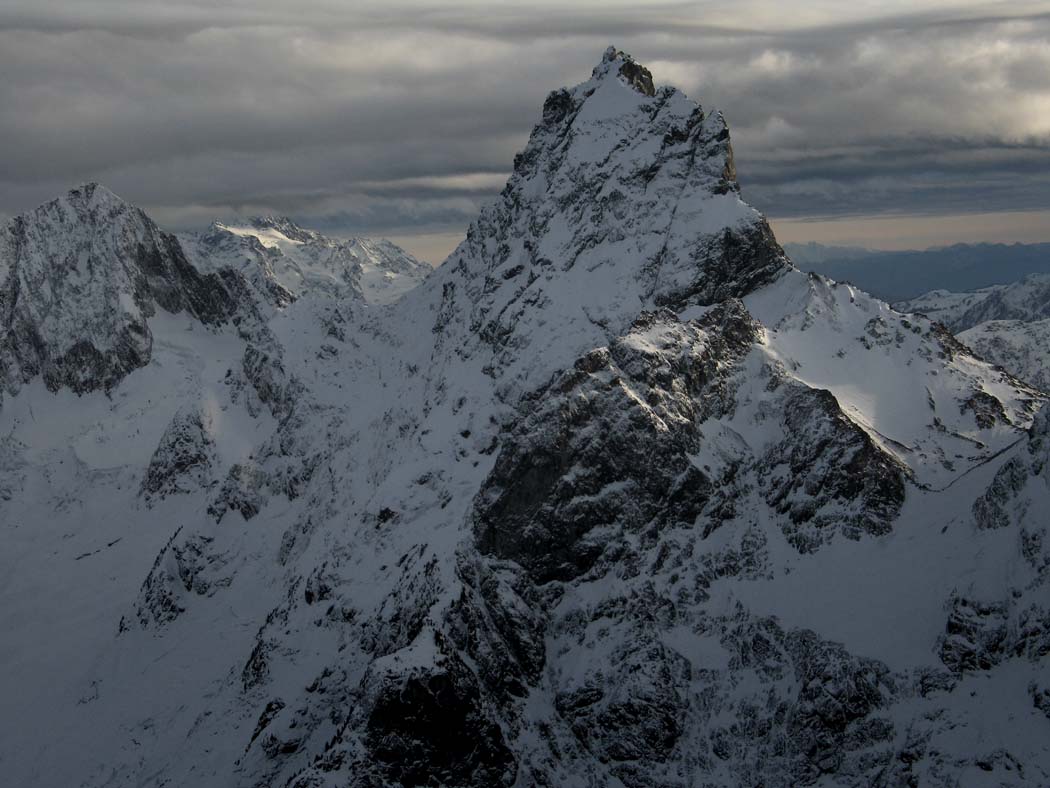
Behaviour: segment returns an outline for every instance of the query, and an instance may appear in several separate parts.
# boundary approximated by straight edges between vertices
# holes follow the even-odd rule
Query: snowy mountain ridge
[[[611,47],[585,83],[551,94],[501,196],[482,212],[450,259],[393,303],[378,309],[326,285],[293,291],[315,272],[348,270],[290,227],[213,228],[184,256],[231,307],[212,323],[186,308],[151,315],[152,353],[104,390],[51,386],[32,374],[0,406],[0,520],[6,525],[0,626],[21,636],[0,654],[1,689],[13,712],[0,721],[5,770],[18,784],[108,786],[135,784],[366,786],[1020,785],[1050,781],[1049,536],[1037,513],[1045,491],[1045,395],[975,357],[942,326],[791,266],[762,216],[741,199],[726,123]]]
[[[1050,274],[1030,274],[1019,281],[1004,285],[997,285],[970,292],[953,292],[945,290],[934,290],[917,298],[896,305],[902,312],[920,312],[943,323],[956,333],[962,332],[984,322],[994,320],[1011,320],[1028,322],[1050,318]]]
[[[1050,336],[1050,275],[1033,274],[1009,285],[999,285],[971,292],[932,291],[918,298],[896,305],[899,310],[923,313],[946,324],[967,345],[975,350],[981,357],[1001,366],[1016,376],[1043,391],[1050,390],[1050,352],[1046,341]]]
[[[981,357],[1004,368],[1020,379],[1043,391],[1050,391],[1050,319],[1028,321],[1018,320],[991,320],[980,323],[958,335],[961,341],[971,348]]]
[[[184,237],[185,245],[200,268],[237,267],[252,280],[261,279],[265,292],[280,303],[286,303],[289,295],[297,297],[308,291],[323,291],[338,295],[355,297],[374,304],[389,304],[418,284],[432,271],[430,266],[417,260],[403,249],[384,239],[353,238],[342,241],[328,238],[314,231],[302,229],[287,217],[268,216],[251,218],[242,224],[216,222],[204,233]]]

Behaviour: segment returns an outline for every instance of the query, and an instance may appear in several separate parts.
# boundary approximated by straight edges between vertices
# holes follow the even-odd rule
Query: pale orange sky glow
[[[1029,243],[1050,242],[1050,211],[1020,211],[946,216],[895,216],[853,217],[837,219],[770,219],[780,243],[805,243],[811,241],[826,245],[851,246],[890,250],[917,249],[961,243]],[[418,257],[435,265],[440,264],[464,237],[463,232],[450,232],[395,236],[390,239]]]

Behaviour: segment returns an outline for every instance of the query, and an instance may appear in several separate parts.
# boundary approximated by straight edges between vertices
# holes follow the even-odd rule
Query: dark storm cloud
[[[773,208],[778,217],[856,216],[892,213],[917,215],[1050,209],[1050,159],[1046,146],[1002,143],[994,140],[934,139],[920,140],[905,139],[867,146],[859,144],[840,150],[812,151],[792,159],[765,159],[757,156],[751,174],[740,178],[750,200]]]
[[[572,2],[536,4],[283,2],[8,2],[0,9],[0,107],[0,213],[15,214],[87,178],[103,181],[171,226],[188,227],[228,214],[278,210],[327,229],[396,235],[462,230],[483,201],[496,193],[550,89],[584,80],[608,43],[616,43],[650,66],[659,82],[676,84],[707,107],[722,108],[731,122],[744,195],[775,217],[1018,210],[1050,207],[1050,22],[1045,5],[1002,4],[888,3],[879,15],[829,2],[659,3]]]

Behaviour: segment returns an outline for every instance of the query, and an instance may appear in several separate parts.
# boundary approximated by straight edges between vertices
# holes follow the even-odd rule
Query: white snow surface
[[[1025,410],[1034,393],[963,351],[947,366],[939,356],[944,350],[929,345],[929,321],[905,318],[884,303],[848,285],[793,272],[775,284],[744,299],[750,311],[769,328],[766,345],[769,358],[784,364],[795,378],[815,388],[827,389],[833,394],[847,417],[871,435],[877,444],[912,470],[914,479],[923,487],[945,487],[963,471],[989,458],[1017,440],[1017,426],[1026,424]],[[1003,403],[1009,420],[981,430],[970,412],[959,409],[966,392],[987,392]]]

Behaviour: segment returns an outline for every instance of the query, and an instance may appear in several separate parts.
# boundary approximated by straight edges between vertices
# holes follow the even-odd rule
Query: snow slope
[[[337,288],[303,286],[324,265],[290,227],[224,234],[215,248],[255,251],[186,255],[232,303],[220,321],[165,309],[145,318],[154,341],[149,357],[106,387],[82,392],[26,374],[0,405],[0,514],[5,542],[0,587],[6,641],[0,655],[0,690],[15,710],[0,726],[2,766],[12,783],[43,786],[197,785],[372,786],[1024,785],[1050,783],[1050,613],[1045,602],[1050,560],[1040,507],[1045,496],[1045,396],[975,356],[941,326],[791,266],[762,216],[741,199],[726,124],[611,47],[585,83],[552,93],[506,187],[446,262],[391,305],[372,305]],[[0,247],[0,271],[14,271],[10,247]],[[84,302],[90,319],[108,300]]]

